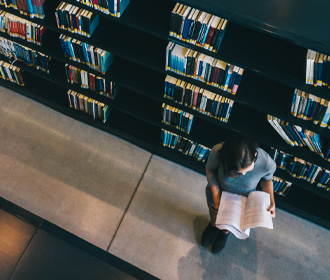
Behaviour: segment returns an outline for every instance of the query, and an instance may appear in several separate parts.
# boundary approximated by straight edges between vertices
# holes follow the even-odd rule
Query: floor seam
[[[42,223],[41,221],[41,225],[40,223],[39,227],[37,227],[32,237],[24,250],[24,251],[20,257],[13,270],[9,278],[7,279],[9,280],[11,279],[15,271],[24,255],[29,247],[37,232],[39,230]]]
[[[121,219],[115,232],[113,236],[107,249],[108,252],[115,238],[125,216],[134,198],[138,188],[148,168],[154,154],[151,154],[151,156],[142,174],[141,178],[140,178],[136,187],[128,204]]]

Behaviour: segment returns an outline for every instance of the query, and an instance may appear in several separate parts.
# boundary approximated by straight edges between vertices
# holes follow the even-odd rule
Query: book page
[[[241,239],[246,239],[248,238],[250,233],[250,229],[245,229],[244,232],[242,232],[234,227],[229,225],[217,225],[218,228],[222,230],[228,230],[235,235],[236,238]]]
[[[244,229],[248,228],[259,227],[263,227],[273,229],[273,223],[272,218],[270,212],[266,210],[270,205],[270,196],[268,193],[261,191],[254,191],[249,194],[247,201]]]
[[[231,193],[223,191],[221,196],[220,205],[217,216],[216,225],[232,225],[243,233],[244,227],[244,215],[246,207],[246,202],[247,198],[241,195]]]

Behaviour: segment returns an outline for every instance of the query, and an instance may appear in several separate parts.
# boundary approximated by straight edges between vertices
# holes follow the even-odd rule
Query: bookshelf
[[[49,66],[49,75],[18,61],[14,64],[22,69],[26,85],[23,87],[1,80],[0,84],[50,107],[66,115],[120,137],[162,157],[166,158],[204,174],[205,164],[174,150],[164,147],[160,143],[160,132],[162,128],[211,148],[216,144],[241,131],[254,137],[267,152],[273,147],[330,170],[330,163],[313,153],[308,148],[292,147],[286,144],[266,120],[268,114],[310,130],[330,138],[330,130],[321,128],[303,120],[291,117],[290,110],[294,89],[297,88],[322,98],[330,99],[328,89],[318,88],[305,84],[306,55],[308,48],[330,55],[330,35],[326,27],[326,8],[320,10],[315,8],[311,0],[301,3],[295,0],[287,1],[279,1],[275,4],[257,0],[247,3],[241,0],[234,1],[212,0],[207,1],[181,0],[179,2],[225,18],[229,21],[224,39],[217,53],[213,53],[197,46],[190,45],[169,36],[171,12],[176,2],[168,0],[158,1],[156,6],[152,0],[132,0],[120,18],[116,18],[72,0],[66,2],[98,14],[100,18],[100,23],[90,38],[76,34],[57,28],[54,12],[61,1],[57,0],[46,0],[44,5],[45,19],[30,18],[11,8],[0,7],[0,9],[44,26],[47,30],[43,36],[43,46],[38,46],[0,32],[0,36],[36,50],[52,57]],[[244,68],[243,78],[236,96],[193,79],[165,70],[165,50],[169,40],[173,42]],[[221,122],[163,97],[166,74],[234,100],[234,105],[228,123]],[[277,170],[275,175],[294,184],[286,197],[275,195],[277,206],[330,229],[330,219],[327,214],[330,197],[330,193],[305,181],[293,178],[282,170]],[[70,60],[64,56],[59,39],[61,33],[113,53],[116,59],[104,75],[82,64]],[[67,63],[115,82],[120,87],[117,96],[114,100],[97,94],[76,84],[67,83],[64,65]],[[69,108],[67,94],[68,88],[109,105],[111,111],[107,121],[95,120],[89,115]],[[194,115],[194,120],[190,135],[161,123],[162,115],[162,102]],[[321,0],[323,7],[330,7],[326,0]],[[0,60],[9,61],[5,56],[0,55]]]

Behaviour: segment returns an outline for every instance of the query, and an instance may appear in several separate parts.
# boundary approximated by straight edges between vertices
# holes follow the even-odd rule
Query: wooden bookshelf
[[[46,17],[42,20],[24,16],[14,9],[0,6],[0,9],[44,26],[48,29],[43,36],[43,46],[36,45],[3,33],[0,36],[41,52],[52,57],[49,65],[50,73],[45,73],[18,61],[14,64],[22,69],[26,85],[22,87],[0,79],[0,84],[82,122],[123,138],[153,153],[205,174],[205,164],[181,153],[161,145],[160,134],[162,128],[211,148],[216,144],[237,133],[245,133],[255,137],[267,152],[273,147],[330,170],[330,163],[313,153],[308,148],[292,147],[286,144],[267,121],[267,114],[274,116],[330,138],[330,130],[316,126],[309,122],[291,116],[290,110],[294,89],[297,88],[320,97],[329,99],[330,89],[318,88],[305,84],[306,55],[308,48],[330,55],[330,32],[327,28],[327,9],[330,5],[325,0],[321,0],[322,10],[315,10],[314,3],[310,0],[304,2],[292,1],[278,7],[260,0],[251,2],[215,0],[204,1],[190,0],[180,0],[179,2],[225,18],[229,21],[224,39],[217,53],[213,53],[202,48],[188,44],[169,36],[171,12],[176,2],[168,0],[158,1],[156,6],[152,0],[132,0],[120,18],[110,16],[72,0],[66,2],[99,14],[100,23],[90,38],[57,28],[54,11],[61,1],[57,0],[46,0],[44,7]],[[222,90],[190,78],[165,70],[165,50],[169,40],[213,57],[241,67],[245,69],[237,94],[233,95]],[[163,97],[164,93],[164,82],[167,74],[226,97],[235,101],[229,121],[225,123]],[[303,180],[293,178],[282,170],[277,170],[275,175],[294,184],[286,197],[276,195],[277,206],[330,229],[330,219],[327,214],[330,193]],[[69,36],[115,54],[114,62],[104,75],[83,64],[75,62],[64,56],[59,39],[60,33]],[[114,82],[120,87],[117,96],[114,100],[67,82],[64,67],[66,63]],[[106,104],[112,109],[105,124],[80,111],[69,108],[67,93],[69,88]],[[194,115],[194,119],[190,135],[161,123],[162,115],[162,102]],[[0,55],[0,60],[9,61],[6,57]]]

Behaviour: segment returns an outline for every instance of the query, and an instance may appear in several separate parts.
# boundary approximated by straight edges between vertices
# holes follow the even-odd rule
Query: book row
[[[213,93],[204,89],[168,75],[167,75],[165,80],[165,84],[164,97],[172,100],[180,104],[188,107],[201,113],[206,115],[217,119],[221,121],[228,122],[229,118],[234,102],[233,100],[224,97],[218,94]]]
[[[330,88],[330,56],[314,51],[309,49],[307,53],[306,72],[306,84],[314,85],[315,87],[320,86],[324,86]]]
[[[316,153],[326,160],[330,161],[329,157],[330,155],[330,139],[323,137],[316,133],[308,130],[307,129],[303,129],[299,126],[290,124],[273,116],[267,115],[268,121],[278,133],[289,145],[294,146],[307,146],[312,152]]]
[[[76,92],[69,89],[67,93],[70,107],[93,116],[94,119],[98,118],[100,119],[105,123],[109,115],[110,111],[110,110],[109,106],[103,103]]]
[[[189,134],[190,133],[194,117],[192,114],[183,111],[176,108],[163,103],[162,105],[163,111],[163,116],[162,123],[169,125]]]
[[[278,177],[274,176],[273,177],[272,179],[273,181],[274,192],[282,196],[286,196],[291,188],[292,184],[293,183],[284,180]]]
[[[80,88],[89,89],[100,95],[103,95],[112,99],[114,99],[117,93],[117,88],[118,90],[117,84],[102,77],[96,76],[96,75],[80,69],[74,66],[65,63],[65,67],[67,82],[73,84],[77,84],[82,87]]]
[[[302,91],[297,89],[295,89],[291,106],[291,114],[296,117],[309,121],[313,122],[313,124],[318,125],[322,127],[326,127],[330,128],[330,102],[324,99]]]
[[[6,33],[12,37],[16,37],[27,41],[28,42],[36,44],[40,46],[42,45],[42,36],[46,30],[46,28],[38,24],[29,21],[9,13],[1,10],[0,15],[0,31]]]
[[[4,79],[2,80],[7,80],[13,83],[16,83],[17,85],[24,86],[24,81],[21,69],[13,65],[3,61],[0,61],[0,78]]]
[[[61,34],[59,38],[61,43],[62,49],[65,56],[74,61],[85,64],[89,67],[104,74],[108,69],[112,62],[114,57],[112,53],[106,51],[88,44],[88,43],[83,42],[74,38]]]
[[[279,168],[284,170],[289,173],[293,177],[305,180],[311,184],[316,183],[318,187],[323,188],[330,192],[330,171],[329,171],[314,164],[305,161],[294,156],[283,152],[273,148],[271,148],[270,156],[273,158]]]
[[[244,69],[206,55],[182,46],[169,41],[166,50],[166,65],[165,70],[174,72],[180,75],[186,76],[216,87],[233,94],[236,94],[239,85],[241,81]]]
[[[42,19],[45,17],[43,6],[45,0],[0,0],[0,4],[8,8],[12,7],[13,8],[20,11],[20,13],[30,17],[30,18],[34,18],[34,17]]]
[[[14,42],[2,37],[0,37],[0,54],[1,54],[9,58],[13,58],[15,62],[17,60],[18,60],[25,63],[30,66],[34,66],[37,70],[41,70],[47,73],[49,73],[49,62],[51,58],[47,55],[41,53],[29,48]]]
[[[202,145],[192,141],[184,137],[163,129],[161,131],[161,137],[160,142],[163,146],[171,148],[183,153],[185,155],[191,156],[197,160],[198,161],[200,161],[205,162],[209,154],[211,149],[208,148]]]
[[[93,7],[94,9],[106,14],[108,14],[115,17],[120,17],[128,5],[130,1],[128,0],[75,0],[90,7]]]
[[[177,3],[172,11],[171,18],[169,35],[181,40],[204,48],[210,51],[214,52],[218,51],[220,45],[223,39],[227,25],[228,20],[210,14],[180,3]]]
[[[70,31],[70,32],[89,37],[92,35],[99,22],[99,16],[92,12],[64,2],[61,2],[55,11],[55,15],[58,28]]]

